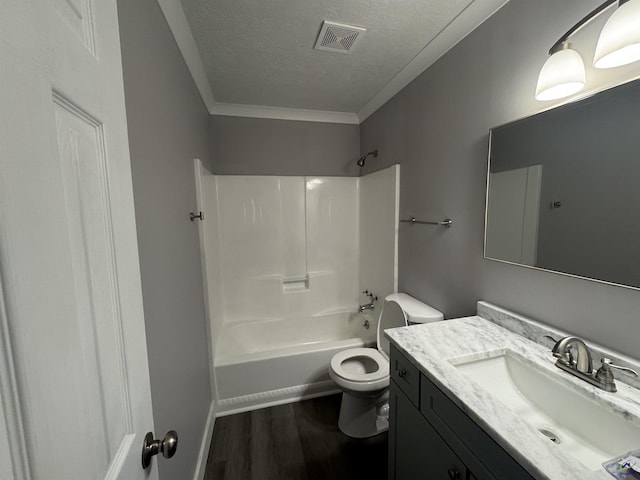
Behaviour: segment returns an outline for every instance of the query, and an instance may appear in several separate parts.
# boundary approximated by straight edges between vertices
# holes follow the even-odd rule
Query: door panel
[[[1,467],[2,478],[64,479],[69,480],[158,478],[154,468],[144,473],[139,462],[144,434],[153,428],[129,158],[115,0],[4,0],[0,5],[0,277],[0,292],[5,308],[0,314],[0,338],[5,351],[0,357],[0,445],[9,445],[9,455],[3,453],[0,460],[11,459],[12,477]]]
[[[395,467],[393,479],[398,480],[418,480],[425,479],[440,480],[456,479],[461,480],[467,478],[466,467],[421,414],[418,409],[394,384],[391,388],[391,394],[394,400],[392,407],[396,410],[394,418],[395,424],[389,427],[395,429]]]
[[[486,257],[535,266],[537,262],[538,231],[539,223],[542,174],[542,165],[531,166],[495,173],[490,173],[491,193],[487,209],[487,230],[485,254]]]

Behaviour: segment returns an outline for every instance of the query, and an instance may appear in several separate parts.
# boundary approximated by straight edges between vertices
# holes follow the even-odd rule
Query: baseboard
[[[219,400],[217,404],[217,416],[224,416],[269,407],[328,395],[341,392],[333,381],[329,380],[320,382],[290,387],[264,392]]]
[[[205,475],[208,456],[212,438],[216,415],[215,400],[212,400],[209,411],[203,435],[197,463],[194,476],[194,480],[203,480]]]

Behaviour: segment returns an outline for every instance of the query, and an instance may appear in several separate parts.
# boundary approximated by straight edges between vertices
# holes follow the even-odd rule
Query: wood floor
[[[368,439],[350,439],[338,430],[337,424],[341,395],[334,395],[325,397],[218,418],[216,422],[204,480],[330,480],[350,479],[382,480],[387,478],[387,432]]]

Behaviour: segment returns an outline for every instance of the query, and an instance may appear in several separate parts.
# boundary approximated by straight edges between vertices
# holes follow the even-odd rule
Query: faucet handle
[[[558,359],[559,362],[567,366],[573,366],[573,357],[571,351],[567,349],[561,352],[559,348],[560,344],[560,340],[555,338],[550,335],[545,335],[542,337],[550,340],[554,342],[554,345],[552,349],[552,353],[554,357]]]
[[[624,371],[638,377],[638,372],[630,368],[613,364],[610,359],[603,357],[601,361],[602,365],[597,371],[595,375],[595,379],[605,386],[605,390],[612,392],[618,391],[615,384],[615,379],[613,374],[610,368],[615,368]]]
[[[366,291],[365,289],[362,293],[369,297],[371,302],[372,303],[378,300],[378,297],[373,292],[369,292],[368,289]]]
[[[553,352],[553,356],[558,359],[558,362],[570,367],[574,366],[574,361],[573,356],[570,350],[566,350],[565,352]]]
[[[614,368],[625,372],[637,377],[639,376],[638,372],[631,368],[614,364],[612,362],[609,358],[603,357],[601,361],[602,365],[598,372],[602,370],[610,372],[610,368]]]
[[[555,343],[552,349],[552,355],[557,358],[559,363],[569,367],[572,367],[574,363],[573,355],[570,349],[563,346],[561,349],[561,344],[566,337],[562,339],[558,340],[548,335],[545,335],[544,338],[548,338],[555,342]]]

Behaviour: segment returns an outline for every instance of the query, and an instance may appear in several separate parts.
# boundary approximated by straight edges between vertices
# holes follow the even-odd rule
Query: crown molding
[[[251,105],[219,103],[215,103],[210,111],[212,115],[260,118],[314,122],[345,124],[359,124],[360,122],[358,117],[355,113],[298,109]]]
[[[507,3],[509,0],[472,0],[468,6],[447,25],[380,91],[357,113],[360,122],[364,122],[367,118],[398,93],[447,52]]]
[[[203,64],[189,25],[179,0],[157,0],[184,60],[196,86],[208,111],[211,111],[215,103],[215,99]]]
[[[196,86],[209,113],[215,115],[277,119],[328,123],[349,124],[360,124],[358,117],[355,113],[297,109],[239,104],[216,103],[210,83],[186,17],[179,1],[175,0],[157,0]]]
[[[324,111],[237,104],[220,103],[216,102],[205,70],[187,20],[179,0],[157,0],[160,6],[197,88],[210,114],[217,115],[331,123],[352,124],[360,124],[393,97],[467,35],[509,1],[507,0],[471,0],[468,6],[437,35],[381,90],[357,113]]]

